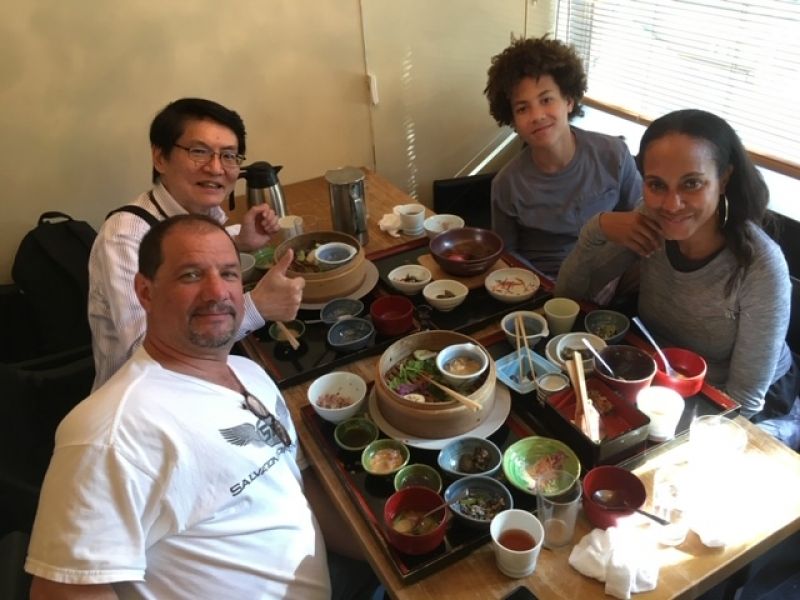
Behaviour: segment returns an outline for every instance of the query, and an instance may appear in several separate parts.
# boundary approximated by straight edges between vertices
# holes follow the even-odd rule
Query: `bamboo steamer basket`
[[[389,388],[385,376],[391,369],[415,350],[422,349],[438,351],[449,345],[470,342],[479,345],[473,338],[453,331],[433,330],[419,332],[402,338],[385,350],[377,364],[375,382],[376,401],[381,414],[392,426],[407,434],[429,439],[440,439],[462,434],[475,428],[487,418],[493,408],[495,400],[496,374],[494,362],[486,349],[481,346],[489,358],[489,364],[482,384],[469,397],[482,405],[481,410],[473,411],[456,400],[449,400],[442,402],[418,403],[407,400]]]
[[[364,249],[356,238],[344,233],[335,231],[322,231],[302,234],[284,241],[275,249],[275,261],[279,260],[290,247],[295,252],[313,247],[315,243],[342,242],[359,249],[354,258],[344,265],[331,270],[316,272],[301,272],[287,269],[287,277],[302,277],[306,281],[303,293],[303,302],[310,303],[316,303],[325,302],[332,299],[346,296],[357,290],[363,284],[366,274],[366,261]]]

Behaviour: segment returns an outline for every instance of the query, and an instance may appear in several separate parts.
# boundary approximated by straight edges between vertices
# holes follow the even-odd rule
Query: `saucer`
[[[410,231],[405,230],[401,230],[401,231],[404,235],[411,236],[419,236],[425,233],[424,227],[420,227],[418,230]]]

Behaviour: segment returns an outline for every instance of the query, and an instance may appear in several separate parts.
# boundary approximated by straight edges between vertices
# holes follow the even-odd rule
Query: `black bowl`
[[[447,273],[457,276],[471,276],[481,274],[493,266],[503,252],[504,246],[502,238],[493,231],[480,228],[465,227],[446,231],[439,234],[430,241],[430,250],[431,254],[440,267]]]

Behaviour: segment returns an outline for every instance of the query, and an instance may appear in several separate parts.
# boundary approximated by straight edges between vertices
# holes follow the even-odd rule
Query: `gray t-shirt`
[[[548,276],[555,278],[562,262],[573,247],[584,224],[593,216],[605,211],[629,211],[639,204],[642,192],[642,183],[633,159],[624,142],[619,138],[572,127],[576,144],[575,155],[566,168],[557,173],[542,173],[534,164],[527,146],[493,178],[491,195],[492,213],[492,227],[503,239],[507,249],[528,261]]]
[[[672,266],[663,246],[648,258],[641,258],[630,250],[607,241],[599,227],[598,218],[593,218],[582,230],[578,244],[563,264],[554,293],[575,298],[588,298],[636,262],[640,260],[640,282],[638,309],[640,317],[659,342],[666,345],[690,349],[702,355],[708,363],[707,381],[725,391],[742,406],[742,415],[751,417],[763,408],[765,395],[770,385],[789,371],[792,358],[785,340],[790,315],[791,289],[787,264],[779,246],[755,225],[750,225],[755,241],[754,259],[738,286],[729,297],[725,293],[725,285],[736,267],[736,259],[726,247],[705,266],[690,272],[677,271]]]

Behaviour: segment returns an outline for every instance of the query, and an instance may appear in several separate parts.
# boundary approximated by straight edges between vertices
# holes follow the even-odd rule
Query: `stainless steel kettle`
[[[351,235],[357,239],[362,246],[368,244],[367,211],[364,182],[365,176],[362,170],[354,167],[345,167],[325,172],[325,177],[329,187],[331,217],[334,229]]]
[[[244,178],[246,182],[246,193],[248,208],[256,205],[268,203],[279,218],[287,215],[283,191],[277,176],[283,166],[274,166],[267,162],[259,161],[240,168],[239,178]]]

